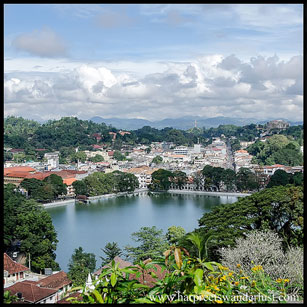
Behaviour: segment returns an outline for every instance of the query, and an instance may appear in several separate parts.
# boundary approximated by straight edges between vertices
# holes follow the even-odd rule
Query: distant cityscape
[[[242,168],[246,168],[262,177],[262,184],[267,183],[276,170],[283,170],[288,173],[303,172],[303,165],[283,165],[278,163],[271,165],[260,165],[252,161],[254,157],[246,149],[257,141],[266,142],[272,135],[271,131],[280,132],[290,127],[289,123],[282,120],[274,120],[267,123],[260,136],[250,141],[239,141],[239,149],[233,150],[231,142],[237,141],[235,136],[225,137],[224,133],[217,137],[213,137],[206,146],[199,143],[199,139],[193,146],[179,146],[174,142],[163,141],[159,142],[153,142],[149,145],[142,144],[130,145],[123,142],[120,150],[115,150],[113,146],[117,136],[129,136],[131,132],[127,131],[109,132],[112,141],[109,145],[101,143],[102,136],[99,132],[92,135],[97,140],[97,144],[92,145],[92,149],[82,151],[85,157],[83,161],[79,160],[75,163],[65,164],[60,163],[60,151],[47,152],[43,149],[35,149],[44,153],[42,161],[19,161],[15,158],[24,153],[24,149],[4,147],[6,152],[12,154],[12,159],[4,162],[4,183],[12,183],[18,186],[25,178],[42,180],[52,174],[56,174],[62,178],[67,187],[67,197],[76,197],[72,182],[83,179],[96,172],[110,173],[117,171],[133,174],[137,177],[140,189],[147,189],[152,182],[151,174],[160,168],[172,171],[183,171],[189,179],[182,189],[192,190],[196,188],[193,179],[206,165],[214,167],[233,170],[237,173]],[[119,151],[125,159],[118,159],[114,153]],[[300,145],[300,151],[303,156],[303,145]],[[79,148],[75,147],[75,152],[79,153]],[[161,159],[157,162],[157,157]]]

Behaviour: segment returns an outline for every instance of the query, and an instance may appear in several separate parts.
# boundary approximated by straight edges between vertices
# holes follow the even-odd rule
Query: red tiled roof
[[[4,176],[9,177],[22,178],[26,178],[29,174],[29,172],[25,172],[19,171],[21,172],[11,172],[4,174]]]
[[[33,283],[29,283],[28,281],[23,281],[21,282],[15,283],[15,284],[11,286],[6,288],[5,290],[9,290],[12,295],[16,295],[18,292],[22,293],[22,298],[23,296],[24,300],[32,303],[35,303],[56,293],[57,291],[56,289],[52,289],[44,288],[40,287]]]
[[[29,175],[25,178],[30,179],[35,179],[42,180],[51,175],[51,173],[46,173],[39,172],[32,174],[27,174]]]
[[[63,183],[67,185],[68,186],[72,185],[73,181],[74,182],[78,180],[74,178],[67,178],[63,180]]]
[[[9,174],[7,173],[24,172],[32,172],[37,171],[34,168],[26,166],[15,166],[17,167],[12,167],[4,168],[4,175]]]
[[[99,145],[98,145],[93,145],[91,146],[95,149],[99,149],[103,147]]]
[[[40,280],[37,284],[38,285],[45,288],[57,289],[58,290],[63,287],[72,283],[72,282],[67,276],[67,275],[64,271],[60,271],[60,272],[53,274],[45,278]]]
[[[4,255],[4,270],[7,271],[10,275],[15,273],[27,271],[30,269],[25,266],[20,264],[11,259],[5,252]]]

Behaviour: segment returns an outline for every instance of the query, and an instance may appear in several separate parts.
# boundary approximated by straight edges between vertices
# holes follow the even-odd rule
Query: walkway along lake
[[[69,260],[75,249],[81,246],[85,252],[94,253],[97,261],[96,264],[98,269],[101,264],[101,260],[99,256],[105,256],[101,249],[109,242],[117,242],[122,250],[127,245],[137,246],[131,237],[131,234],[146,226],[150,227],[155,226],[160,229],[165,233],[170,226],[182,226],[188,233],[198,227],[198,221],[205,212],[209,212],[216,206],[226,203],[233,203],[239,198],[235,196],[212,196],[202,195],[159,193],[151,195],[144,194],[136,196],[122,196],[96,201],[88,205],[71,202],[65,206],[45,208],[52,218],[53,224],[57,232],[57,237],[59,241],[56,252],[57,257],[56,260],[60,265],[61,269],[67,272]]]

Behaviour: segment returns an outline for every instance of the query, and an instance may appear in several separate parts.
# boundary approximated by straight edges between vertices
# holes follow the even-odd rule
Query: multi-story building
[[[173,151],[175,155],[187,155],[189,151],[188,148],[189,147],[183,146],[178,146],[173,150],[175,151]]]
[[[59,164],[59,151],[57,151],[55,152],[45,153],[44,158],[47,159],[47,169],[49,170],[58,168]]]
[[[238,172],[240,168],[244,167],[245,168],[250,168],[251,166],[251,161],[253,157],[253,156],[249,154],[246,150],[240,149],[242,150],[237,150],[234,154],[234,158],[235,168],[236,172]]]

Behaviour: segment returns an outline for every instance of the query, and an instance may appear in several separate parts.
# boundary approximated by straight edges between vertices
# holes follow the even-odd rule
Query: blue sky
[[[279,110],[276,116],[297,120],[302,119],[302,59],[303,37],[303,4],[127,4],[47,4],[5,4],[4,11],[5,115],[12,115],[46,119],[64,116],[77,116],[81,118],[89,118],[93,116],[157,119],[187,115],[249,117],[264,118],[268,112]]]

